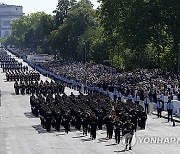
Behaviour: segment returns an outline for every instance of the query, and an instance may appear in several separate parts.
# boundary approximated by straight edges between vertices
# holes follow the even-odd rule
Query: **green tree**
[[[139,67],[148,67],[152,66],[152,62],[156,63],[155,65],[159,67],[166,65],[168,65],[170,61],[174,62],[175,56],[178,57],[177,54],[179,51],[179,43],[178,39],[179,35],[179,22],[180,14],[179,16],[180,5],[180,1],[176,0],[118,0],[99,0],[102,2],[100,12],[99,10],[99,15],[101,19],[101,23],[105,30],[107,38],[114,38],[114,45],[114,49],[118,48],[119,44],[120,44],[122,50],[121,57],[125,56],[124,52],[130,53],[135,60],[137,65],[134,66]],[[169,59],[165,57],[168,56],[171,55]],[[164,63],[165,58],[168,61]],[[134,64],[134,62],[130,57],[130,59]],[[115,53],[118,50],[114,50]],[[176,63],[178,60],[176,58]]]
[[[89,27],[93,26],[95,23],[94,17],[95,13],[92,7],[92,5],[90,1],[88,0],[82,0],[72,5],[68,12],[66,19],[65,18],[64,23],[59,26],[58,29],[51,33],[54,36],[51,36],[52,40],[54,40],[54,43],[57,45],[53,45],[53,48],[57,48],[55,50],[61,52],[56,54],[63,56],[63,58],[68,59],[78,60],[78,54],[77,49],[78,43],[80,38],[88,28]]]
[[[80,61],[85,62],[92,62],[99,63],[104,64],[102,63],[107,63],[108,59],[109,59],[109,55],[107,45],[108,44],[106,40],[103,36],[103,29],[102,27],[94,26],[93,27],[89,27],[81,37],[80,36],[78,47],[78,56]]]
[[[11,39],[11,41],[11,42],[14,42],[17,47],[28,49],[36,51],[37,49],[41,51],[45,51],[48,52],[49,50],[48,42],[49,40],[49,36],[51,32],[52,31],[53,31],[55,27],[54,20],[53,16],[47,14],[43,12],[36,12],[38,13],[33,13],[27,16],[24,16],[14,21],[12,25],[12,33],[11,37],[7,39],[7,42],[5,41],[7,44],[9,39]],[[13,38],[15,40],[13,41],[12,40]]]
[[[56,27],[57,27],[62,24],[63,24],[65,19],[67,18],[68,12],[72,6],[76,3],[76,0],[58,0],[58,4],[56,8],[57,9],[53,11],[55,14],[55,19]]]

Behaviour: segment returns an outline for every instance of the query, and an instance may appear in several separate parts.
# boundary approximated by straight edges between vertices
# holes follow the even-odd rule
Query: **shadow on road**
[[[104,138],[99,138],[99,140],[98,138],[99,142],[106,142],[110,139]]]
[[[71,138],[81,138],[86,136],[74,136]]]
[[[12,95],[16,95],[15,93],[9,93]],[[19,95],[17,95],[17,96],[18,96]]]
[[[115,143],[111,143],[113,144],[104,145],[107,146],[113,146],[118,144]]]
[[[34,125],[32,126],[36,131],[37,129],[38,133],[47,133],[47,131],[40,125]]]
[[[90,138],[88,139],[80,139],[84,142],[89,141],[92,141],[92,139]]]
[[[115,151],[113,152],[119,153],[123,153],[127,151],[130,151],[128,150],[127,150],[123,149],[125,150]]]
[[[66,133],[60,133],[55,136],[67,135],[66,134]]]
[[[25,112],[24,115],[29,118],[38,118],[34,116],[34,114],[33,116],[31,112]]]

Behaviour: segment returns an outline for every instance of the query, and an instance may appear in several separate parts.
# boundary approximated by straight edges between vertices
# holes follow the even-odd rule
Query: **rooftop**
[[[0,3],[0,7],[21,7],[23,6],[14,5],[10,5],[2,3]]]

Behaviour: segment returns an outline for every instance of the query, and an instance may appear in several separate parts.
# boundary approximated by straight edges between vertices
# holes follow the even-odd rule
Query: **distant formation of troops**
[[[0,53],[0,66],[3,70],[3,72],[12,71],[18,70],[19,71],[28,70],[28,67],[27,66],[23,66],[22,63],[19,62],[14,59],[16,58],[11,58],[11,56],[6,53]],[[1,50],[2,52],[2,49]]]
[[[16,95],[23,94],[21,95],[28,94],[34,94],[38,95],[39,94],[43,94],[45,96],[48,94],[52,94],[65,92],[64,91],[65,86],[60,82],[54,82],[52,81],[50,82],[46,80],[45,82],[36,80],[36,81],[31,80],[29,81],[25,80],[27,81],[19,81],[21,82],[15,81],[14,86],[15,91]]]
[[[6,72],[6,80],[9,81],[39,81],[40,79],[40,74],[38,72],[32,71],[8,71],[10,72]]]

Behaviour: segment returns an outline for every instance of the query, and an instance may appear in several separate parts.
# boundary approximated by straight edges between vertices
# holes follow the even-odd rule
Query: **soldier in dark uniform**
[[[35,86],[34,84],[35,88],[35,91],[36,95],[39,94],[39,86],[38,81],[35,81]]]
[[[6,72],[6,80],[9,81],[9,76],[10,76],[8,72]],[[4,69],[4,68],[3,67],[3,69]],[[3,70],[3,72],[4,72],[4,71]]]
[[[147,118],[147,114],[144,110],[144,112],[142,112],[140,119],[140,127],[141,129],[145,129],[146,122]]]
[[[92,140],[95,139],[96,139],[96,135],[97,125],[97,120],[95,116],[93,115],[91,119],[91,125],[90,123],[91,127],[91,134]]]
[[[17,81],[15,81],[14,86],[15,91],[16,95],[19,95],[19,86]]]
[[[134,128],[133,128],[135,131],[136,133],[137,128],[138,118],[137,113],[133,110],[132,109],[131,116],[131,121],[133,124]]]
[[[25,83],[23,81],[21,84],[21,94],[24,95],[25,93]]]
[[[81,117],[80,113],[81,115],[80,110],[75,117],[75,127],[78,131],[79,130],[81,129],[81,122],[82,124]]]
[[[113,133],[114,123],[112,118],[109,123],[109,139],[112,139]]]
[[[45,119],[46,121],[46,128],[47,132],[50,132],[52,119],[52,114],[50,110],[48,111],[47,111]]]
[[[89,121],[88,114],[86,113],[83,118],[82,123],[83,131],[83,135],[86,135],[87,137],[87,133]]]
[[[110,119],[110,115],[107,115],[104,119],[104,123],[106,124],[107,138],[109,138],[109,132],[110,134],[109,127]]]
[[[110,140],[112,138],[113,132],[113,120],[111,116],[109,116],[105,118],[105,120],[107,131],[107,136]]]
[[[98,113],[97,117],[98,119],[97,118],[98,122],[98,129],[101,130],[102,130],[103,120],[103,111],[101,109]]]
[[[56,113],[55,120],[55,129],[58,131],[60,131],[60,127],[62,120],[61,113],[59,111]]]
[[[63,120],[63,124],[65,129],[66,134],[67,132],[67,135],[70,130],[70,115],[68,113],[64,116]]]
[[[31,95],[30,98],[31,111],[33,115],[35,115],[35,111],[34,113],[35,107],[35,102],[36,104],[35,99],[36,99],[34,95]]]
[[[30,89],[28,81],[25,81],[25,88],[26,94],[29,94],[30,92],[29,93]]]
[[[115,131],[114,129],[115,135],[115,139],[117,144],[121,143],[120,142],[120,135],[121,127],[122,123],[118,120],[120,119],[116,120],[115,125]]]

